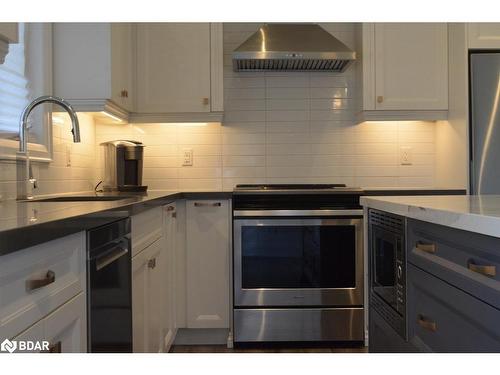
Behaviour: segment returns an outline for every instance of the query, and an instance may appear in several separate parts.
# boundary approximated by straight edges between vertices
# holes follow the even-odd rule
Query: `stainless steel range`
[[[238,185],[233,191],[233,219],[234,315],[234,344],[262,342],[297,342],[362,341],[364,337],[363,320],[363,212],[359,204],[359,197],[364,191],[342,185]]]

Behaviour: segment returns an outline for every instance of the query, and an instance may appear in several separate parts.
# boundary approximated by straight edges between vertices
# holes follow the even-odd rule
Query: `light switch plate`
[[[412,152],[412,147],[406,146],[404,146],[400,148],[400,164],[403,165],[412,165],[412,161],[413,157]]]
[[[182,166],[192,166],[193,164],[193,149],[188,148],[184,148],[182,154]]]

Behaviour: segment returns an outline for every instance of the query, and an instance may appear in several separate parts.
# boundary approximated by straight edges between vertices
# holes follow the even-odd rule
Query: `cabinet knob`
[[[125,89],[124,89],[120,92],[120,96],[123,98],[128,98],[128,91]]]
[[[417,323],[423,328],[429,331],[433,332],[437,331],[437,323],[424,316],[420,314],[419,314],[417,318]]]
[[[148,264],[148,268],[154,269],[156,266],[156,258],[151,259],[149,260],[147,266]]]
[[[208,97],[204,97],[202,100],[203,105],[208,105],[209,103],[209,99]]]
[[[384,97],[382,96],[377,96],[377,101],[378,103],[382,103],[384,99]]]

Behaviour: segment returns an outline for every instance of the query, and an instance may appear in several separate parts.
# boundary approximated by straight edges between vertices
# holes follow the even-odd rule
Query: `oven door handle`
[[[96,271],[98,271],[104,268],[112,263],[124,255],[128,253],[129,249],[126,247],[117,246],[116,249],[109,253],[103,256],[96,258]]]
[[[344,216],[352,217],[350,216],[363,217],[363,209],[340,209],[338,210],[235,210],[233,214],[235,218],[236,217],[295,217],[299,216],[304,217],[304,216],[311,217],[337,217]]]

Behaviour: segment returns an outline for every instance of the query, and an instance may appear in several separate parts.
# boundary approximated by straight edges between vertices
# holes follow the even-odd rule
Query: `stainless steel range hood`
[[[255,33],[251,36],[233,52],[233,71],[310,71],[343,72],[356,58],[355,53],[332,35],[316,24],[265,24]]]

